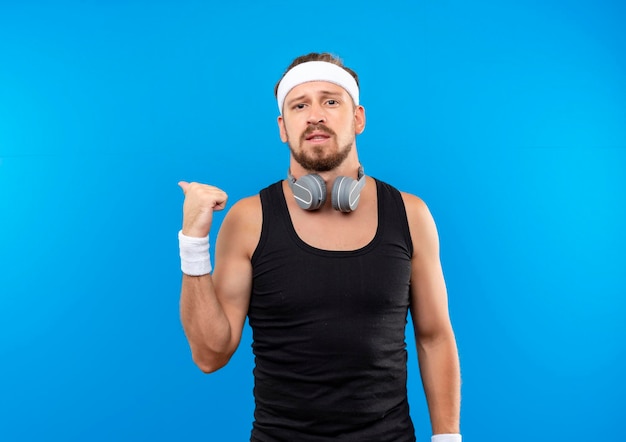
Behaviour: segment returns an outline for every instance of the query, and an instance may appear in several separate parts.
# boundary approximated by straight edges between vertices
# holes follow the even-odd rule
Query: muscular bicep
[[[231,340],[232,352],[236,349],[240,341],[249,305],[252,286],[252,273],[251,256],[259,241],[262,219],[259,198],[252,197],[241,201],[231,208],[223,222],[218,235],[215,248],[215,268],[213,274],[213,280],[217,297],[230,324],[231,330]]]
[[[440,259],[438,234],[434,220],[426,204],[420,199],[412,195],[403,194],[414,249],[412,260],[411,285],[411,313],[413,320],[416,338],[422,340],[434,339],[442,333],[447,333],[450,329],[448,309],[447,292]]]

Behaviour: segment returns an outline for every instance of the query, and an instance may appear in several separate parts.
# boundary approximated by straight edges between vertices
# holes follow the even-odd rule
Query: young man
[[[295,59],[275,88],[279,110],[278,124],[281,140],[288,144],[291,154],[287,178],[268,187],[255,196],[238,201],[226,215],[216,241],[215,269],[211,276],[208,239],[214,211],[225,209],[227,196],[221,189],[206,184],[179,182],[185,195],[182,229],[179,233],[182,272],[181,317],[195,363],[207,374],[225,366],[239,344],[246,315],[253,331],[255,413],[251,441],[415,441],[415,434],[407,403],[405,327],[409,308],[413,319],[420,369],[433,431],[433,442],[462,441],[459,432],[460,398],[460,370],[455,340],[448,313],[446,289],[440,263],[437,229],[426,205],[420,199],[365,175],[357,154],[356,138],[365,128],[365,110],[359,103],[358,76],[332,55],[312,53]]]

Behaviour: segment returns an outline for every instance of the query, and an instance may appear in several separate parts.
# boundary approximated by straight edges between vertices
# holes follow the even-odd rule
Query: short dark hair
[[[315,61],[322,61],[332,63],[342,68],[350,74],[355,80],[358,88],[359,84],[358,76],[355,71],[345,66],[340,58],[330,53],[325,52],[323,53],[317,53],[313,52],[308,54],[297,57],[287,68],[275,86],[274,91],[275,96],[277,96],[278,87],[280,83],[289,70],[298,65],[306,62]]]

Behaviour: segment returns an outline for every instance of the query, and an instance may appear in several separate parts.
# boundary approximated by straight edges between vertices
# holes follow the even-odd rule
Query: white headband
[[[359,106],[359,90],[356,81],[352,75],[342,68],[330,62],[318,61],[312,61],[297,65],[287,72],[280,82],[277,92],[277,100],[280,114],[282,114],[283,106],[285,98],[290,91],[295,87],[305,82],[318,81],[324,81],[333,83],[343,88],[349,93],[353,100],[355,105]]]

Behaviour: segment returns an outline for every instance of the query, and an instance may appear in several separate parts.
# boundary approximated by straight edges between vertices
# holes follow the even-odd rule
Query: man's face
[[[364,112],[362,107],[355,107],[352,99],[345,89],[332,83],[320,81],[302,83],[294,88],[287,94],[284,102],[283,113],[278,119],[282,142],[287,142],[294,158],[304,169],[320,172],[332,170],[341,164],[349,154],[354,145],[356,134],[361,133],[364,127]]]

